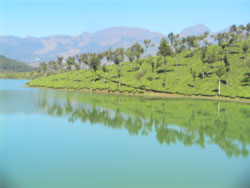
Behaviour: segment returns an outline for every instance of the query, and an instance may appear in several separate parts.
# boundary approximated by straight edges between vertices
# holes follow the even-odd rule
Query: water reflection
[[[114,129],[126,129],[132,135],[147,135],[150,133],[154,133],[157,139],[160,144],[170,144],[181,143],[187,146],[197,145],[204,149],[207,144],[216,144],[225,152],[228,157],[237,156],[242,156],[247,157],[249,154],[250,136],[250,105],[246,104],[224,102],[193,100],[173,100],[147,99],[139,97],[111,95],[71,92],[66,92],[47,90],[40,90],[39,94],[34,95],[34,99],[43,112],[49,115],[58,117],[67,116],[69,122],[73,123],[79,120],[84,123],[88,120],[92,124],[98,123]]]

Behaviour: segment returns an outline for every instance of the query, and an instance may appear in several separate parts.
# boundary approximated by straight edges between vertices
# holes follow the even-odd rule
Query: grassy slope
[[[148,71],[140,81],[135,77],[138,73],[138,66],[135,61],[133,64],[134,70],[130,73],[130,63],[121,63],[121,81],[122,85],[120,90],[117,85],[116,72],[116,64],[108,67],[109,72],[105,74],[108,80],[106,84],[103,83],[103,73],[101,70],[97,71],[97,81],[93,83],[93,73],[91,70],[85,71],[86,70],[75,71],[71,73],[66,73],[39,78],[31,81],[27,84],[32,87],[39,87],[73,89],[93,89],[126,92],[141,92],[153,90],[153,91],[160,92],[176,93],[188,95],[204,95],[217,96],[218,78],[215,73],[218,66],[223,65],[223,62],[217,62],[208,66],[209,77],[205,77],[204,79],[197,77],[196,80],[196,87],[192,89],[193,79],[190,73],[190,68],[195,69],[197,73],[202,73],[202,64],[200,58],[200,50],[196,49],[193,57],[187,58],[186,57],[189,51],[179,54],[176,58],[168,57],[167,70],[166,88],[162,88],[164,73],[161,73],[163,69],[163,63],[157,70],[156,79],[154,83],[150,80],[152,79],[151,66],[144,61],[142,69]],[[241,48],[242,42],[232,49],[230,50],[235,53],[229,54],[230,67],[231,71],[229,73],[229,87],[222,83],[222,90],[221,95],[231,97],[241,97],[250,98],[250,86],[243,86],[242,80],[244,79],[246,73],[250,72],[250,70],[242,58],[243,56]],[[209,49],[218,51],[221,48],[218,46],[210,46]],[[225,74],[221,79],[226,80]],[[175,66],[177,60],[179,66]],[[153,58],[156,62],[157,57]],[[144,89],[137,89],[142,88]]]
[[[28,72],[33,70],[34,69],[30,66],[24,63],[20,62],[7,58],[4,56],[0,55],[0,73],[18,72]]]

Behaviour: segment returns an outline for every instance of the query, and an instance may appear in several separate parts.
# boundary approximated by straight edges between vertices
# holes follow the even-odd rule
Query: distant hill
[[[93,33],[85,32],[77,36],[58,35],[54,36],[40,37],[33,37],[31,36],[23,38],[18,37],[14,36],[0,36],[0,54],[4,55],[7,57],[20,61],[26,62],[30,64],[35,65],[40,62],[55,59],[59,56],[67,57],[82,53],[89,52],[99,52],[109,49],[107,48],[127,47],[131,45],[136,42],[143,43],[143,39],[151,39],[156,45],[155,49],[151,52],[155,52],[158,45],[162,37],[166,37],[166,35],[158,32],[154,32],[144,29],[140,28],[124,27],[114,27],[106,29]],[[202,24],[198,24],[184,29],[183,31],[179,33],[181,37],[185,37],[191,35],[198,35],[202,34],[206,31],[211,31],[206,26]],[[212,38],[209,35],[209,41],[211,42]]]
[[[7,58],[4,56],[0,55],[0,73],[18,72],[28,72],[33,70],[34,69],[30,66],[24,63],[20,62]]]
[[[181,32],[180,31],[180,36],[182,37],[186,37],[191,35],[198,36],[204,33],[205,32],[210,32],[209,28],[208,28],[203,24],[199,24],[186,28]]]
[[[60,55],[65,57],[74,55],[85,52],[100,52],[106,50],[110,47],[114,48],[121,47],[127,47],[131,45],[136,42],[140,42],[142,43],[144,39],[152,39],[153,42],[158,43],[165,35],[160,33],[148,31],[148,30],[137,28],[119,27],[114,28],[110,28],[96,32],[92,34],[86,32],[81,34],[77,36],[70,36],[62,35],[43,37],[38,38],[32,37],[21,38],[14,36],[0,36],[0,53],[6,56],[17,60],[26,62],[30,63],[34,63],[43,61],[47,61],[55,58]]]

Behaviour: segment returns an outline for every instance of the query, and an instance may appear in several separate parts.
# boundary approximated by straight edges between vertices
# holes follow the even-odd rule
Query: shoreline
[[[250,99],[246,98],[235,98],[223,96],[215,96],[195,95],[186,95],[174,93],[168,93],[149,91],[145,91],[144,93],[140,93],[118,92],[114,92],[106,90],[100,90],[94,89],[96,90],[88,89],[78,89],[58,88],[54,88],[42,87],[30,86],[26,84],[24,85],[28,88],[35,88],[53,90],[70,91],[75,92],[94,93],[104,94],[111,95],[115,95],[132,96],[148,98],[153,99],[184,99],[203,100],[219,101],[226,102],[234,102],[241,103],[250,104]]]

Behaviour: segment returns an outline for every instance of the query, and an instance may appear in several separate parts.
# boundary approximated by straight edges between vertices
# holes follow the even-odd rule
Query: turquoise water
[[[165,187],[176,188],[245,188],[250,187],[250,105],[246,104],[213,101],[191,100],[173,100],[147,99],[139,97],[72,92],[27,88],[23,87],[27,81],[21,80],[0,80],[0,188],[97,188],[146,188],[150,187],[157,188]]]

